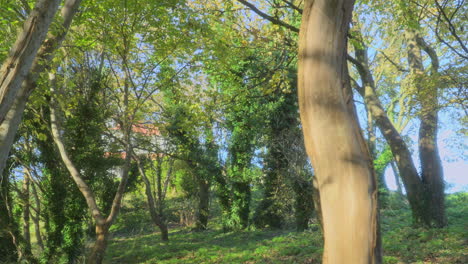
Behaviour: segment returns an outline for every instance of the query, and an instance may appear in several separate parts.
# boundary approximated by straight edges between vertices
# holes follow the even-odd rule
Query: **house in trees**
[[[161,134],[160,130],[155,125],[149,124],[132,124],[132,133],[131,140],[133,148],[134,153],[140,157],[148,158],[152,160],[156,159],[157,156],[162,157],[166,151],[168,147],[167,141]],[[123,138],[123,134],[119,126],[116,126],[110,129],[112,136],[117,141]],[[106,156],[116,156],[121,158],[122,160],[126,158],[127,153],[122,150],[119,152],[110,151],[106,153]],[[120,175],[122,169],[120,166],[113,169],[113,173],[116,175]]]

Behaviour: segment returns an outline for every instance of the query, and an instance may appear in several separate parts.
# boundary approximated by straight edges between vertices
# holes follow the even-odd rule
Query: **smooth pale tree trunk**
[[[437,85],[439,63],[436,52],[423,40],[416,31],[411,29],[405,32],[405,36],[407,44],[408,60],[412,75],[416,84],[417,93],[421,108],[419,116],[420,122],[418,147],[421,166],[421,179],[427,193],[428,212],[430,224],[438,227],[442,227],[446,226],[447,222],[445,211],[445,200],[444,189],[443,170],[437,144],[438,106],[439,108]],[[431,59],[431,74],[430,76],[425,73],[421,49],[423,49]],[[432,83],[423,81],[427,77],[433,77]]]
[[[314,175],[312,179],[312,193],[314,210],[316,214],[316,217],[319,223],[322,232],[323,234],[323,217],[321,204],[320,199],[320,193],[318,184],[317,177]]]
[[[0,122],[3,122],[7,113],[11,107],[20,89],[22,83],[29,72],[38,51],[47,34],[50,25],[61,1],[62,0],[39,0],[25,22],[22,30],[12,48],[7,58],[0,68]]]
[[[9,154],[10,150],[15,138],[16,132],[21,122],[23,113],[26,106],[26,103],[29,97],[30,93],[27,89],[22,88],[17,96],[14,100],[14,102],[12,106],[5,117],[3,121],[0,125],[0,173],[3,173]]]
[[[397,193],[402,196],[403,196],[402,186],[401,186],[399,173],[396,165],[394,161],[390,162],[392,170],[393,171],[396,184],[397,188]]]
[[[381,253],[378,232],[377,186],[370,156],[358,122],[353,103],[346,62],[346,37],[354,3],[352,0],[307,0],[305,1],[299,43],[299,104],[306,148],[314,167],[320,192],[320,199],[322,210],[324,237],[325,243],[324,248],[323,263],[381,263]]]
[[[34,37],[34,42],[38,41],[38,36],[43,38],[39,40],[39,44],[43,43],[38,52],[36,49],[27,70],[21,66],[21,71],[17,69],[14,71],[8,68],[11,63],[23,63],[17,56],[21,55],[21,59],[28,54],[19,51],[12,50],[11,55],[4,64],[0,72],[0,91],[3,95],[0,107],[0,173],[4,171],[9,152],[11,148],[27,102],[30,95],[37,85],[37,81],[41,73],[44,72],[48,64],[43,62],[52,61],[55,51],[58,49],[65,38],[73,18],[77,11],[81,0],[66,0],[61,10],[62,23],[59,32],[50,36],[43,42],[45,36],[25,32],[21,34],[14,47],[21,44],[23,40]],[[55,2],[57,6],[60,1],[54,0],[46,0],[38,2],[47,2],[47,5],[41,5],[42,8],[48,8],[46,13],[42,15],[47,15],[53,10]],[[38,31],[39,21],[48,22],[32,18],[33,21],[25,22],[25,30],[31,30],[30,26]],[[31,17],[36,13],[32,10]],[[25,63],[29,64],[27,60]],[[41,24],[41,27],[45,26]]]
[[[95,222],[96,234],[96,240],[85,262],[89,264],[101,264],[107,247],[107,241],[109,234],[109,229],[119,213],[129,174],[132,149],[130,141],[131,126],[124,126],[123,132],[124,136],[125,151],[126,155],[124,163],[120,182],[117,188],[111,207],[109,215],[105,218],[98,206],[93,192],[84,180],[76,167],[70,158],[65,148],[64,142],[61,137],[61,133],[57,115],[57,106],[54,97],[51,97],[50,110],[51,130],[54,142],[57,147],[61,158],[70,175],[85,199],[91,214]],[[52,96],[55,94],[56,79],[55,74],[51,72],[49,75],[49,83]]]

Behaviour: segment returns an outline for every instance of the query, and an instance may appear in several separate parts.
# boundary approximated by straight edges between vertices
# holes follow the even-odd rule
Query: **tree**
[[[133,158],[136,162],[141,176],[145,185],[145,193],[146,195],[151,218],[155,225],[159,227],[161,234],[161,238],[164,242],[169,240],[167,222],[164,212],[165,206],[165,198],[169,181],[171,177],[174,160],[172,158],[167,162],[168,166],[164,182],[162,177],[163,171],[163,161],[164,157],[161,157],[162,153],[150,153],[147,157],[143,157],[143,159],[134,153]],[[150,169],[150,173],[146,172],[145,164],[148,164]],[[148,176],[148,174],[153,174],[152,182]],[[153,190],[152,186],[156,186],[156,190]],[[155,161],[151,160],[155,155]],[[156,163],[156,168],[154,168],[154,163]],[[154,182],[154,185],[150,184]]]
[[[299,104],[306,148],[312,162],[319,186],[323,220],[324,237],[325,241],[323,263],[381,263],[381,252],[378,231],[377,188],[371,160],[356,117],[346,62],[346,38],[354,1],[319,1],[305,1],[299,44]]]
[[[3,64],[0,70],[0,77],[1,81],[0,92],[0,100],[1,104],[0,111],[0,121],[3,123],[9,110],[10,110],[23,82],[31,67],[38,51],[47,34],[50,25],[61,1],[59,0],[50,1],[44,0],[38,0],[35,7],[30,13],[28,19],[24,22],[23,30],[17,39],[11,51],[9,56]]]
[[[126,155],[122,171],[120,182],[114,196],[110,211],[107,217],[103,215],[96,201],[95,194],[84,180],[81,173],[70,158],[62,139],[60,125],[58,119],[56,99],[52,99],[50,110],[51,128],[53,139],[59,151],[62,160],[66,167],[85,199],[92,216],[95,222],[96,234],[96,240],[87,259],[87,263],[101,263],[103,259],[107,244],[109,229],[117,216],[120,209],[121,202],[125,189],[129,173],[131,157],[131,154]],[[132,147],[130,142],[131,124],[128,124],[126,119],[123,128],[123,141],[125,144],[125,153],[130,153],[132,152]],[[49,74],[52,95],[54,94],[56,83],[56,78],[54,73]],[[128,88],[127,91],[127,97],[128,95]]]
[[[368,55],[368,47],[360,31],[361,24],[357,20],[352,31],[353,38],[352,42],[355,53],[355,58],[348,56],[349,61],[355,65],[361,79],[362,87],[355,84],[356,89],[361,95],[371,116],[389,145],[406,189],[409,202],[412,209],[414,222],[427,226],[435,225],[441,227],[446,224],[444,205],[444,189],[442,168],[437,146],[437,112],[439,107],[437,90],[436,86],[440,83],[438,73],[439,64],[438,57],[434,49],[430,47],[413,27],[418,24],[415,14],[404,8],[405,17],[399,19],[404,21],[405,39],[409,65],[411,72],[404,77],[400,86],[402,97],[393,101],[398,101],[401,107],[399,115],[409,115],[403,110],[411,101],[419,103],[421,109],[413,112],[420,116],[419,141],[419,152],[422,171],[420,175],[411,157],[411,152],[401,133],[403,127],[402,122],[394,121],[388,116],[394,106],[390,105],[387,112],[382,105],[370,66]],[[421,50],[425,50],[431,61],[431,75],[427,77],[422,63],[423,61]],[[396,58],[390,59],[383,50],[381,53],[400,74],[409,72],[395,62]],[[392,159],[387,155],[385,166]],[[405,81],[411,84],[405,86]],[[403,102],[407,96],[407,103]]]
[[[25,23],[25,29],[18,39],[10,56],[3,65],[0,71],[0,80],[3,80],[0,87],[2,104],[0,108],[0,172],[4,170],[6,160],[11,148],[27,102],[32,91],[36,88],[38,79],[47,67],[45,62],[53,59],[54,53],[61,45],[67,34],[68,30],[82,0],[66,0],[64,5],[61,10],[61,23],[58,32],[54,32],[43,42],[46,36],[48,28],[57,9],[60,1],[56,0],[53,1],[41,0],[37,2],[37,8],[32,11],[30,17]],[[10,67],[13,65],[19,68],[11,72]]]

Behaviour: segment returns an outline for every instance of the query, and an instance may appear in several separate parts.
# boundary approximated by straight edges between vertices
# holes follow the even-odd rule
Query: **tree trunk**
[[[23,113],[26,106],[26,103],[29,97],[30,93],[27,89],[21,88],[18,95],[14,100],[14,102],[10,109],[6,115],[3,122],[0,125],[0,173],[3,172],[8,158],[10,150],[15,138],[16,132],[17,131],[22,118]]]
[[[61,1],[62,0],[39,0],[27,19],[24,24],[23,29],[10,52],[9,56],[2,65],[0,69],[0,123],[4,122],[7,113],[13,104],[23,81],[28,74],[38,51],[47,34],[50,25]]]
[[[156,209],[156,202],[153,195],[150,182],[148,178],[145,173],[143,165],[137,155],[133,154],[134,161],[136,160],[139,171],[145,185],[145,191],[146,195],[151,218],[154,224],[159,227],[161,234],[161,238],[164,242],[169,240],[168,235],[168,230],[167,225],[162,216],[162,208],[157,207],[159,210]],[[162,199],[162,194],[158,198],[158,199]],[[163,204],[159,203],[159,207]],[[159,181],[158,184],[162,184]],[[158,190],[160,189],[158,186]]]
[[[230,228],[225,222],[229,219],[232,206],[230,196],[230,192],[228,184],[225,178],[222,174],[221,170],[219,170],[219,172],[215,174],[214,175],[214,181],[215,179],[217,189],[216,194],[220,204],[222,212],[222,219],[223,229],[226,233]]]
[[[437,227],[444,227],[447,223],[445,212],[445,202],[443,172],[441,161],[438,150],[437,141],[438,109],[437,77],[439,64],[436,52],[428,45],[424,41],[415,30],[411,29],[405,32],[408,52],[408,62],[416,84],[416,88],[421,106],[421,110],[419,116],[420,122],[418,147],[421,166],[421,178],[428,196],[426,201],[428,205],[426,210],[429,218],[426,222]],[[429,55],[431,62],[431,75],[436,83],[424,82],[424,79],[428,77],[424,70],[421,48]]]
[[[201,231],[206,230],[207,228],[209,213],[209,191],[210,185],[208,181],[201,179],[198,180],[199,186],[199,192],[198,194],[199,202],[197,214],[196,225],[196,230]]]
[[[2,173],[0,173],[0,255],[3,261],[7,263],[16,263],[20,256],[18,255],[22,253],[17,250],[18,246],[17,245],[18,243],[16,238],[18,232],[17,225],[13,216],[12,207],[12,200],[10,188],[9,175],[9,171],[5,171]]]
[[[23,236],[25,243],[25,249],[27,252],[31,252],[31,247],[30,226],[30,182],[29,177],[28,177],[26,172],[25,171],[23,178],[24,176],[23,182],[22,193],[24,205],[23,206]]]
[[[298,232],[302,232],[308,228],[308,224],[313,212],[314,207],[314,203],[310,202],[314,200],[312,182],[301,179],[296,179],[293,185],[293,189],[295,193],[295,211],[296,229]]]
[[[165,222],[161,222],[163,223],[157,226],[159,227],[161,233],[161,237],[162,241],[167,241],[169,240],[168,233],[168,228],[166,223]]]
[[[86,262],[88,264],[101,264],[104,258],[105,253],[107,246],[107,241],[109,233],[109,229],[108,225],[104,224],[100,224],[96,223],[96,239],[94,244],[89,255],[88,256]]]
[[[411,152],[400,134],[390,120],[385,112],[375,91],[375,84],[371,73],[368,66],[368,62],[367,51],[364,44],[360,45],[355,45],[356,57],[356,61],[350,60],[355,64],[363,82],[363,89],[359,89],[359,92],[364,99],[367,107],[384,137],[389,145],[396,162],[399,171],[407,192],[407,195],[412,211],[413,218],[416,223],[421,223],[428,225],[428,219],[430,219],[428,212],[427,195],[411,156]],[[360,31],[355,32],[360,36]]]
[[[60,0],[42,0],[37,3],[37,8],[39,8],[39,16],[44,15],[48,17],[37,19],[37,12],[33,11],[27,21],[25,22],[24,31],[17,40],[9,58],[5,62],[0,70],[0,91],[1,95],[0,118],[0,174],[4,170],[7,158],[11,148],[27,102],[31,93],[37,85],[37,81],[40,75],[46,68],[47,62],[52,61],[54,51],[59,48],[67,33],[81,0],[66,0],[64,5],[61,10],[62,23],[62,27],[58,34],[52,36],[43,42],[46,35],[42,36],[43,30],[48,19],[53,19],[48,15],[58,7]],[[43,44],[36,57],[37,48],[34,46],[37,41]],[[17,68],[11,69],[12,63],[16,63]],[[32,40],[28,43],[22,43],[26,40]],[[17,48],[26,48],[23,50],[17,50]],[[31,29],[38,32],[30,32]],[[22,59],[28,60],[24,63]],[[34,54],[30,54],[34,49]]]
[[[44,250],[44,244],[42,238],[40,224],[41,210],[41,206],[38,194],[35,186],[35,182],[33,180],[33,184],[31,185],[32,189],[32,193],[34,197],[36,207],[35,211],[36,215],[32,218],[34,225],[36,238],[38,246],[43,250]],[[28,176],[32,179],[31,175],[29,173]]]
[[[70,158],[65,148],[59,127],[55,97],[51,97],[50,108],[50,124],[53,140],[57,148],[63,163],[86,201],[89,210],[96,223],[96,242],[87,261],[89,263],[101,263],[106,249],[108,232],[111,225],[118,215],[128,179],[131,161],[131,154],[133,151],[131,144],[131,125],[125,124],[123,133],[125,148],[125,153],[128,153],[125,158],[120,181],[113,199],[109,215],[105,218],[99,208],[96,201],[94,193],[84,180],[80,172]],[[52,96],[55,94],[56,77],[54,73],[50,71],[49,76],[49,83]]]
[[[401,186],[399,173],[398,172],[397,165],[396,167],[394,160],[393,162],[392,160],[391,165],[394,175],[395,181],[397,188],[397,193],[403,196],[402,186]]]
[[[313,176],[312,181],[312,193],[314,210],[316,214],[316,217],[319,223],[322,232],[323,234],[323,217],[321,204],[320,199],[320,193],[317,178],[316,176]]]
[[[241,182],[233,182],[232,187],[233,185],[233,198],[232,213],[234,218],[239,221],[239,226],[243,229],[247,227],[249,223],[250,205],[251,195],[251,191],[249,182],[239,181]]]
[[[315,170],[320,192],[320,199],[322,207],[324,236],[325,241],[323,263],[381,263],[381,254],[378,231],[377,186],[370,156],[359,126],[353,103],[346,63],[346,38],[354,1],[350,0],[333,1],[321,0],[306,0],[304,8],[299,44],[299,104],[306,148]]]

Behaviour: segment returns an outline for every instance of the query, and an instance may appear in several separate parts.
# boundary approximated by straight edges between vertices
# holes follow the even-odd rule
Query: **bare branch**
[[[265,13],[260,10],[254,5],[244,0],[238,0],[239,2],[248,7],[254,12],[263,18],[268,20],[272,23],[286,28],[294,32],[299,33],[299,28],[298,28],[276,18]]]

